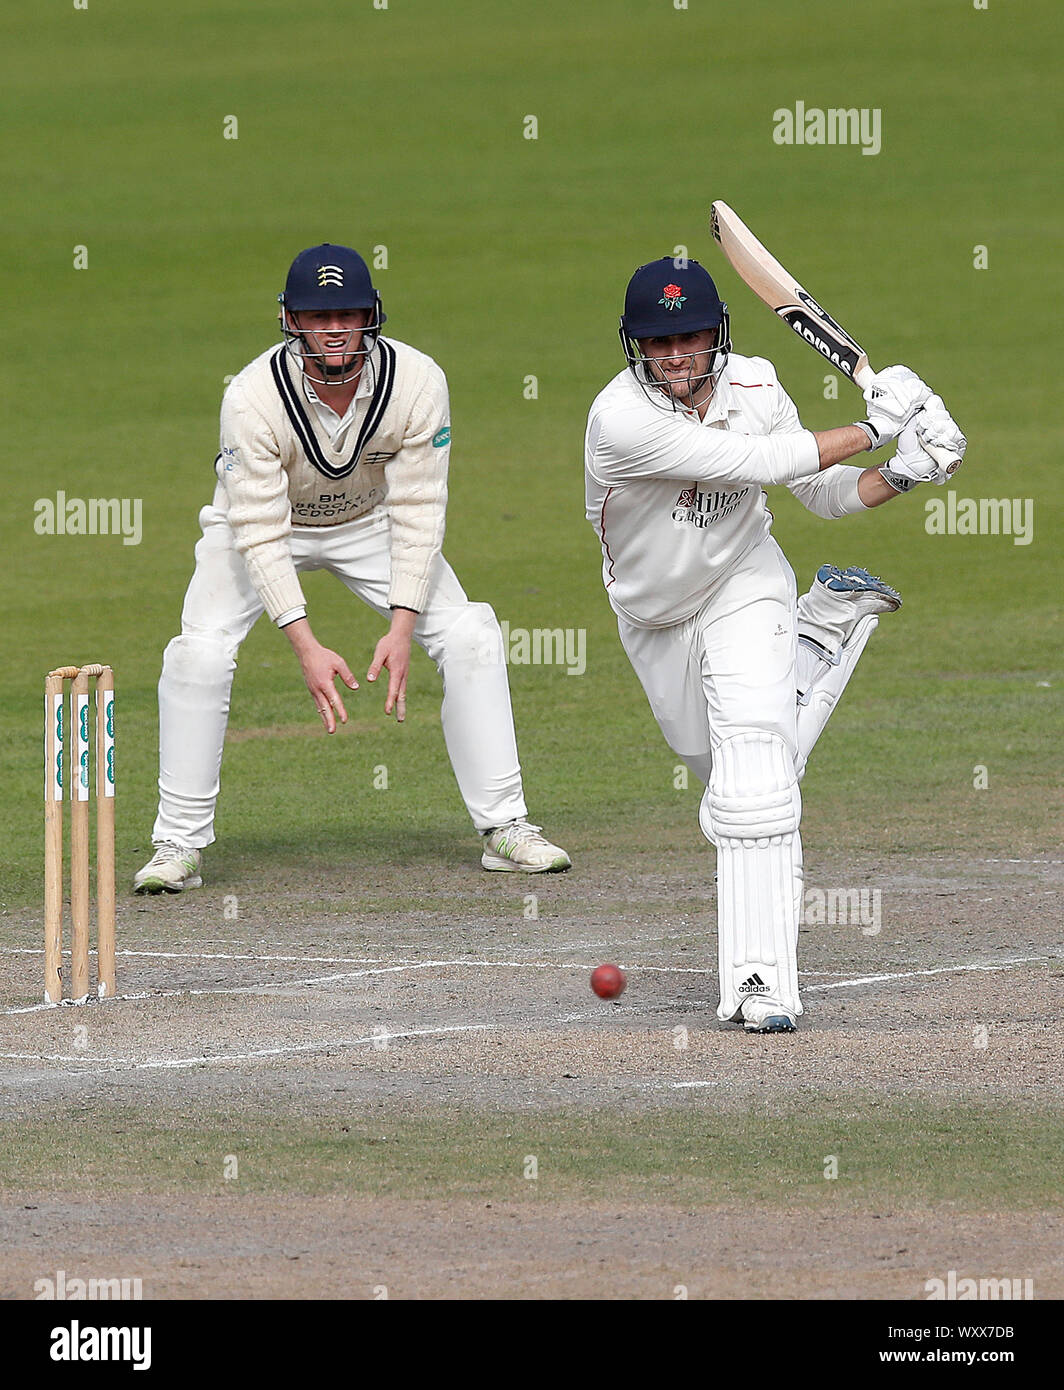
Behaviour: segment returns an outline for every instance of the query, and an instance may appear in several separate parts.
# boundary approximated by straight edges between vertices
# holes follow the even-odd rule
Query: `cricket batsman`
[[[527,820],[501,632],[491,606],[469,600],[441,550],[445,527],[450,430],[448,387],[443,370],[422,351],[381,334],[386,317],[364,258],[346,246],[325,244],[306,249],[293,260],[280,301],[281,342],[268,348],[233,379],[223,398],[214,500],[201,511],[195,570],[184,600],[180,633],[165,649],[159,686],[160,747],[159,806],[152,837],[156,853],[133,879],[136,893],[178,892],[200,886],[201,850],[215,840],[213,827],[231,688],[240,644],[264,610],[288,640],[327,733],[348,718],[335,678],[354,691],[359,685],[343,657],[322,645],[313,632],[299,576],[309,570],[328,569],[388,624],[368,666],[368,682],[387,672],[385,712],[403,722],[412,641],[431,656],[443,680],[442,731],[458,787],[481,840],[484,869],[534,873],[566,871],[571,859]]]
[[[797,944],[802,898],[801,799],[798,786],[808,757],[881,615],[901,606],[898,592],[860,568],[825,565],[799,600],[792,570],[772,534],[764,486],[785,485],[818,517],[838,518],[886,503],[921,482],[946,480],[922,445],[939,446],[962,458],[966,442],[939,397],[906,366],[880,370],[865,393],[867,419],[823,432],[806,431],[768,360],[732,353],[729,316],[710,276],[699,263],[666,257],[638,268],[628,284],[619,330],[628,365],[601,391],[591,406],[585,439],[586,512],[602,543],[603,579],[623,644],[667,742],[705,786],[699,816],[701,830],[717,849],[720,1018],[759,1033],[792,1032],[803,1010],[798,985]],[[844,461],[897,440],[897,452],[884,466],[846,467]]]

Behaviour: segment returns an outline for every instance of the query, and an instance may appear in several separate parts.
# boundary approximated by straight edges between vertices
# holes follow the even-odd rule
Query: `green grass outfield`
[[[0,1152],[0,1191],[211,1193],[232,1189],[223,1176],[225,1157],[237,1156],[241,1192],[368,1195],[442,1199],[457,1198],[652,1201],[678,1206],[731,1203],[773,1207],[949,1203],[954,1210],[1059,1210],[1062,1202],[1056,1170],[1064,1129],[1060,1114],[1040,1114],[1025,1108],[845,1096],[768,1111],[758,1107],[727,1117],[697,1108],[620,1115],[612,1111],[528,1113],[466,1111],[326,1115],[302,1119],[261,1112],[234,1117],[200,1112],[192,1126],[185,1114],[143,1116],[141,1110],[91,1107],[91,1141],[84,1133],[85,1107],[68,1104],[55,1119],[22,1118],[18,1143]],[[523,1176],[526,1155],[536,1156],[539,1175],[533,1183]],[[837,1177],[825,1178],[831,1156],[837,1160]]]
[[[652,846],[694,834],[694,793],[673,790],[672,763],[617,642],[582,501],[581,436],[588,401],[620,365],[615,326],[624,284],[635,265],[684,245],[711,268],[732,308],[736,349],[772,357],[810,427],[847,422],[860,398],[823,399],[824,367],[735,278],[706,234],[709,201],[726,197],[881,363],[907,361],[945,395],[971,440],[960,494],[1035,499],[1034,541],[924,533],[927,490],[832,529],[777,493],[777,534],[804,584],[822,559],[865,563],[905,591],[905,610],[883,625],[805,783],[810,841],[1026,853],[1050,846],[1060,755],[1058,320],[1060,203],[1052,39],[1060,8],[1050,0],[979,10],[956,0],[794,4],[779,0],[675,10],[667,0],[397,1],[308,8],[272,0],[178,0],[165,6],[93,1],[89,8],[2,6],[6,344],[2,539],[6,654],[0,681],[3,908],[18,918],[40,903],[41,676],[57,662],[104,658],[116,667],[119,696],[119,866],[124,879],[146,852],[154,806],[157,671],[190,573],[198,507],[210,498],[222,380],[274,340],[274,297],[293,253],[323,238],[389,250],[379,277],[392,333],[436,355],[452,382],[454,441],[447,553],[469,591],[516,626],[587,628],[588,672],[514,666],[511,675],[531,809],[577,856],[608,827]],[[440,853],[474,853],[439,735],[436,673],[416,661],[406,727],[385,724],[377,694],[353,696],[358,729],[324,740],[284,639],[263,623],[244,647],[231,728],[264,731],[227,748],[214,872],[272,876],[366,836],[400,858],[411,835],[439,835]],[[34,502],[59,492],[143,500],[143,543],[34,534]],[[774,145],[772,111],[795,104],[881,108],[883,151]],[[314,576],[307,586],[316,633],[364,671],[380,625],[333,581]],[[372,791],[372,767],[389,764],[391,791]],[[988,767],[989,790],[972,789],[974,766]],[[988,247],[989,269],[973,270],[974,246]],[[538,377],[539,400],[523,399],[525,376]],[[525,116],[538,117],[539,139],[522,138]],[[71,268],[77,245],[88,247],[88,269]],[[231,114],[240,138],[222,139]]]

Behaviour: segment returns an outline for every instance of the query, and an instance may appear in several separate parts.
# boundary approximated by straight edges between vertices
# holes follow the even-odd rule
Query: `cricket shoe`
[[[853,606],[852,616],[854,620],[869,613],[876,614],[895,611],[902,605],[901,595],[892,587],[876,576],[857,566],[849,566],[844,571],[831,564],[823,564],[817,572],[816,582],[835,598],[844,599]]]
[[[761,998],[747,998],[742,1005],[742,1012],[744,1028],[747,1033],[788,1033],[796,1031],[796,1021],[794,1015],[775,1002]]]
[[[562,872],[571,868],[571,859],[564,850],[548,841],[540,832],[541,828],[521,819],[516,819],[507,824],[482,833],[485,843],[481,864],[487,870],[535,873]]]
[[[154,856],[135,876],[133,882],[133,892],[140,895],[166,893],[174,894],[202,886],[202,879],[199,873],[201,855],[198,849],[186,848],[170,842],[162,842],[156,846]]]

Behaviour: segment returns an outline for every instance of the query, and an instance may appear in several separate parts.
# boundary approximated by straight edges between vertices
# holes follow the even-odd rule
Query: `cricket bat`
[[[722,201],[715,201],[711,208],[710,231],[732,266],[747,285],[785,322],[807,342],[864,390],[874,373],[864,349],[821,306],[768,251],[730,207]],[[960,459],[933,445],[925,451],[950,477],[960,464]]]

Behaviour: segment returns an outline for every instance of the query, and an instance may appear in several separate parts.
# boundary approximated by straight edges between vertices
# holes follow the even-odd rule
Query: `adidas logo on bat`
[[[853,375],[857,354],[840,347],[822,336],[801,310],[782,316],[792,329],[801,336],[826,358],[849,376]]]

